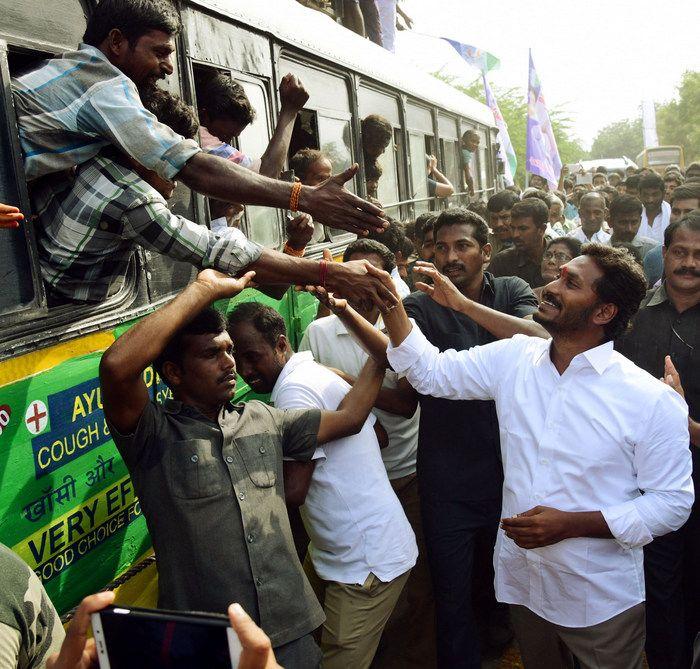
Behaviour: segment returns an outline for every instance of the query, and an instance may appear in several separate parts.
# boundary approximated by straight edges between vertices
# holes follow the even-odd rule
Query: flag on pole
[[[645,99],[642,104],[643,134],[644,144],[644,148],[651,148],[659,146],[656,124],[656,118],[654,102],[650,99]]]
[[[513,185],[514,181],[514,177],[517,167],[517,161],[516,154],[510,139],[506,122],[501,113],[496,99],[487,80],[485,71],[483,74],[483,82],[485,91],[486,103],[491,109],[498,129],[497,139],[499,143],[499,148],[498,152],[499,158],[503,163],[505,168],[505,172],[504,176],[506,185]]]
[[[526,168],[529,173],[538,175],[546,179],[552,189],[557,187],[562,165],[542,90],[540,81],[535,70],[530,50],[529,61],[528,108],[526,146]]]
[[[492,54],[486,51],[473,46],[467,45],[451,39],[442,37],[448,42],[467,63],[477,68],[482,72],[486,72],[496,68],[500,65],[500,60]]]

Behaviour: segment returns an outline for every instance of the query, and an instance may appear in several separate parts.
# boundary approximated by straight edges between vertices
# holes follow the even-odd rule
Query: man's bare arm
[[[322,411],[318,434],[318,443],[322,444],[360,432],[375,402],[377,394],[383,381],[386,367],[376,363],[371,357],[363,368],[355,384],[340,403],[336,411]]]
[[[268,178],[217,156],[200,152],[195,154],[178,174],[178,178],[195,191],[222,201],[285,208],[289,206],[292,189],[291,183]],[[316,187],[302,186],[299,201],[299,210],[309,213],[318,221],[330,226],[363,235],[370,229],[381,231],[386,224],[382,210],[354,195],[344,188],[343,184],[354,177],[359,167],[355,164],[343,173],[333,176]]]
[[[272,137],[261,159],[260,174],[277,179],[282,171],[289,147],[295,121],[299,111],[303,108],[309,97],[308,93],[295,75],[288,73],[283,78],[279,87],[281,103],[280,114]]]
[[[240,279],[232,278],[215,270],[208,269],[199,273],[196,280],[171,302],[146,317],[116,340],[103,355],[100,364],[100,379],[104,412],[110,422],[123,434],[129,434],[133,432],[149,399],[147,388],[143,380],[143,372],[161,353],[174,333],[193,318],[196,314],[215,300],[235,295],[244,289],[252,279],[254,272],[249,272]]]

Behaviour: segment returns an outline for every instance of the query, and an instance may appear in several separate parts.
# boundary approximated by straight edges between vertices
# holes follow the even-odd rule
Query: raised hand
[[[282,109],[292,112],[296,114],[304,107],[309,98],[309,94],[301,82],[295,75],[288,73],[282,78],[279,88]]]
[[[286,227],[287,241],[288,245],[292,248],[299,251],[303,250],[310,241],[314,232],[314,226],[312,217],[308,214],[302,213],[292,219],[287,221]]]
[[[210,292],[212,301],[232,297],[236,295],[250,285],[255,275],[255,271],[249,271],[242,276],[237,278],[218,271],[213,269],[207,269],[200,272],[196,278],[196,282],[204,287]]]
[[[344,188],[344,184],[353,178],[360,167],[356,163],[342,173],[331,177],[315,187],[305,187],[300,194],[300,210],[310,213],[315,220],[331,227],[343,229],[362,236],[366,235],[368,230],[380,231],[388,226],[381,208],[374,205],[353,194]]]
[[[467,298],[456,287],[449,278],[439,272],[433,264],[423,261],[419,261],[414,265],[413,272],[418,273],[431,278],[433,282],[432,285],[422,282],[415,282],[415,287],[428,295],[439,304],[445,307],[458,310],[464,305]]]
[[[94,639],[87,638],[91,614],[100,611],[112,603],[114,599],[114,592],[108,591],[88,596],[82,600],[71,622],[59,653],[47,658],[46,665],[47,669],[97,669],[98,663]]]
[[[333,313],[337,315],[339,314],[347,308],[347,300],[343,298],[336,298],[333,293],[328,291],[326,288],[319,286],[306,286],[305,290],[316,297],[319,301]]]
[[[0,203],[0,228],[17,228],[20,221],[24,220],[24,216],[17,207],[12,206]]]

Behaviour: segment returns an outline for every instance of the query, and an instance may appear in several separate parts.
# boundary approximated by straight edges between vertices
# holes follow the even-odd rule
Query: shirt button
[[[198,456],[195,454],[191,456],[191,461],[194,463],[198,462]]]
[[[102,221],[99,225],[100,229],[105,230],[109,229],[108,228],[108,224],[106,221]]]
[[[244,500],[246,498],[246,494],[244,492],[240,492],[238,495],[238,496],[240,500]]]
[[[232,464],[233,460],[232,456],[227,456],[226,458],[226,462],[230,464],[231,462]]]
[[[262,586],[262,582],[263,582],[261,578],[259,577],[257,577],[255,582],[258,587]]]
[[[540,461],[541,464],[543,465],[547,465],[549,464],[549,460],[546,458],[542,458]]]
[[[247,538],[248,542],[252,544],[254,542],[255,538],[253,534],[249,534]]]
[[[260,454],[265,454],[266,452],[266,450],[264,446],[260,446],[259,450]]]

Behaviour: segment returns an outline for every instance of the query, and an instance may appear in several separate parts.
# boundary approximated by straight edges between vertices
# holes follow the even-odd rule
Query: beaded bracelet
[[[301,182],[295,182],[292,187],[289,205],[289,210],[294,212],[298,211],[299,201],[300,196],[302,188]]]
[[[292,247],[286,242],[283,249],[283,253],[291,256],[298,257],[304,257],[305,248],[299,250]]]

